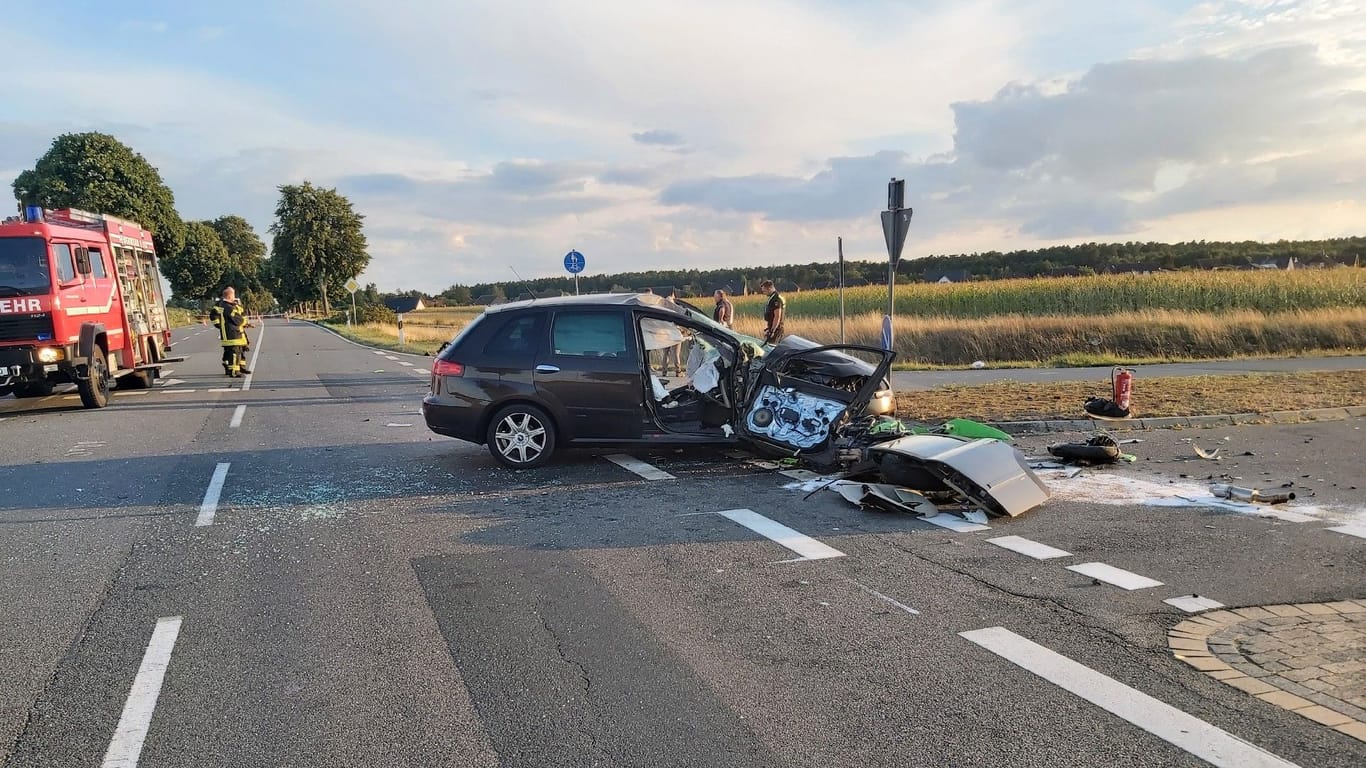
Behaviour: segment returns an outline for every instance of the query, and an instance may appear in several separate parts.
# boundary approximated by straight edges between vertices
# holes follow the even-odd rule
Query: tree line
[[[1270,264],[1283,268],[1291,257],[1301,266],[1357,265],[1366,254],[1366,236],[1312,241],[1244,242],[1197,241],[1174,243],[1143,242],[1099,243],[954,255],[935,255],[898,262],[897,282],[935,282],[946,276],[953,281],[1099,274],[1104,272],[1215,269]],[[755,292],[759,281],[770,278],[786,289],[817,289],[838,286],[839,263],[827,262],[737,269],[692,270],[660,270],[579,276],[579,291],[588,293],[675,289],[685,296],[705,296],[720,288],[732,293]],[[572,277],[549,277],[520,281],[451,286],[436,296],[451,305],[559,291],[574,292]],[[886,284],[886,261],[849,261],[844,264],[845,285]],[[416,290],[389,295],[420,296]]]
[[[162,272],[173,290],[172,304],[202,309],[229,285],[235,287],[247,311],[263,312],[310,303],[329,311],[330,297],[344,291],[345,282],[361,273],[370,261],[361,216],[337,190],[318,187],[308,182],[278,187],[280,197],[269,233],[273,237],[268,259],[265,243],[241,215],[225,214],[211,220],[184,221],[176,210],[174,195],[157,170],[143,156],[108,134],[90,132],[59,135],[33,168],[20,173],[11,185],[21,205],[80,209],[134,220],[152,232]]]

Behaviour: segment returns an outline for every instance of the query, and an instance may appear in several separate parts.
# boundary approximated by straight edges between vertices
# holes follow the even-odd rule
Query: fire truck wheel
[[[87,408],[102,408],[108,404],[110,386],[108,368],[102,350],[97,348],[87,364],[88,378],[77,380],[77,388],[83,405]]]
[[[32,398],[45,397],[53,393],[54,386],[51,382],[44,380],[31,382],[18,385],[14,389],[14,394],[16,398]]]

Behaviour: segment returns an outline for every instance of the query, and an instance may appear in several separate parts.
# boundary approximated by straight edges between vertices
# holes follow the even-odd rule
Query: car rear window
[[[515,316],[505,321],[489,339],[484,348],[484,355],[503,358],[510,357],[531,357],[537,352],[541,336],[541,322],[543,315],[539,313]]]
[[[557,355],[598,357],[624,355],[627,349],[625,326],[622,313],[616,312],[572,312],[557,312],[554,323],[553,336],[554,351]]]
[[[456,334],[438,357],[444,360],[452,360],[457,353],[463,341],[471,336],[474,332],[483,322],[488,317],[487,313],[481,313],[472,320],[462,329]]]

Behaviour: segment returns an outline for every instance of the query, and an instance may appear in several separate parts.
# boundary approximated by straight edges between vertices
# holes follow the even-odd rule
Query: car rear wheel
[[[486,439],[488,447],[494,458],[507,467],[523,469],[537,467],[547,462],[552,455],[556,446],[556,435],[553,423],[543,411],[531,405],[515,404],[504,408],[497,412],[489,424]]]

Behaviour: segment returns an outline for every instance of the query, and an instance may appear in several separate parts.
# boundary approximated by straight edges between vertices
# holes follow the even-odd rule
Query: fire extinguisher
[[[1127,412],[1129,410],[1132,390],[1133,370],[1115,366],[1112,370],[1112,400],[1119,408]]]

